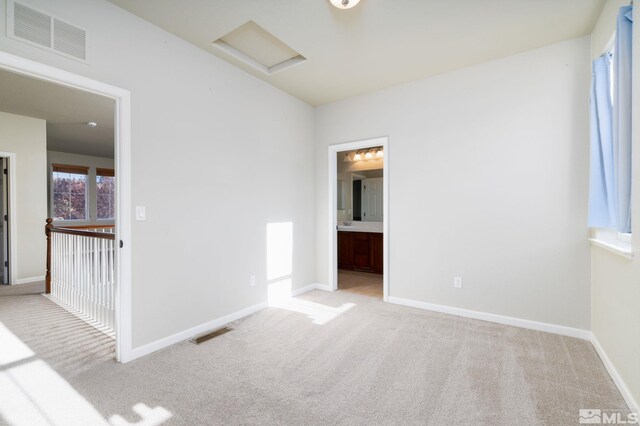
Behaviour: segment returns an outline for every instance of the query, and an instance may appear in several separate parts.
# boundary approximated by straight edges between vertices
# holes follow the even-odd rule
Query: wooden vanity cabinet
[[[383,233],[338,231],[338,269],[359,270],[378,273],[383,273]]]
[[[352,232],[338,232],[338,269],[354,269],[354,260],[353,237]]]
[[[382,274],[383,272],[383,233],[370,233],[371,261],[371,271]]]

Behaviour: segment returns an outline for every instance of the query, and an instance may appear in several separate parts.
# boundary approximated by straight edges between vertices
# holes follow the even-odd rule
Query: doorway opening
[[[340,290],[387,300],[388,292],[388,151],[387,138],[377,138],[333,146],[329,147],[330,229],[330,287],[334,290]]]
[[[34,122],[31,134],[21,130],[25,140],[37,140],[29,153],[22,151],[26,148],[8,136],[0,141],[0,151],[9,150],[11,143],[16,145],[9,163],[9,258],[10,284],[42,285],[47,293],[50,287],[44,279],[57,273],[60,281],[65,281],[56,296],[61,305],[80,300],[80,304],[68,310],[90,323],[95,317],[108,323],[115,341],[115,359],[125,363],[133,358],[131,343],[131,256],[130,246],[131,224],[130,95],[128,91],[81,76],[0,51],[0,89],[3,94],[0,100],[0,110],[6,121],[18,123],[15,128]],[[14,231],[15,220],[10,220],[22,208],[30,209],[28,215],[20,215],[19,233]],[[50,239],[50,252],[63,253],[56,258],[48,255],[46,247],[34,246]],[[12,174],[19,173],[19,184],[25,185],[16,201],[16,182]],[[104,298],[98,306],[90,305],[97,293]],[[26,216],[34,216],[37,224],[26,226]],[[3,293],[25,294],[21,286]],[[93,318],[72,309],[87,308]],[[78,293],[89,289],[91,295],[83,299]],[[91,163],[91,157],[105,159],[110,161]],[[29,189],[43,194],[29,198]],[[85,117],[86,113],[98,114],[99,118]],[[91,283],[99,283],[100,290],[92,289]],[[20,96],[10,94],[17,89],[21,91]],[[78,267],[83,273],[73,273]],[[79,277],[78,283],[70,282]]]
[[[0,182],[0,260],[1,264],[0,271],[0,284],[6,285],[10,283],[10,261],[9,252],[10,248],[9,243],[9,203],[10,199],[9,192],[9,157],[0,157],[0,171],[1,175]]]

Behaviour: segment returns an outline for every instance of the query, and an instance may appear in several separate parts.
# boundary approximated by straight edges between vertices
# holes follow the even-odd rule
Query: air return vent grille
[[[86,31],[22,3],[9,0],[8,5],[7,22],[8,36],[65,56],[81,60],[86,60]]]
[[[19,38],[47,47],[51,47],[51,17],[21,4],[15,2],[14,9],[14,35]]]
[[[57,19],[54,19],[54,50],[56,50],[81,59],[85,59],[85,31]]]

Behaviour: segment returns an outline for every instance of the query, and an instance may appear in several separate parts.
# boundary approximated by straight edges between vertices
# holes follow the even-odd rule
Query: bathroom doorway
[[[345,291],[386,300],[388,295],[388,155],[387,138],[379,138],[350,143],[329,146],[330,164],[330,250],[330,287],[334,290]]]

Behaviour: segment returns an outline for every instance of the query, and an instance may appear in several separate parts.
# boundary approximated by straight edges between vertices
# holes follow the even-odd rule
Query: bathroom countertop
[[[338,231],[349,232],[362,232],[383,233],[383,222],[367,222],[353,221],[350,225],[338,224]]]

